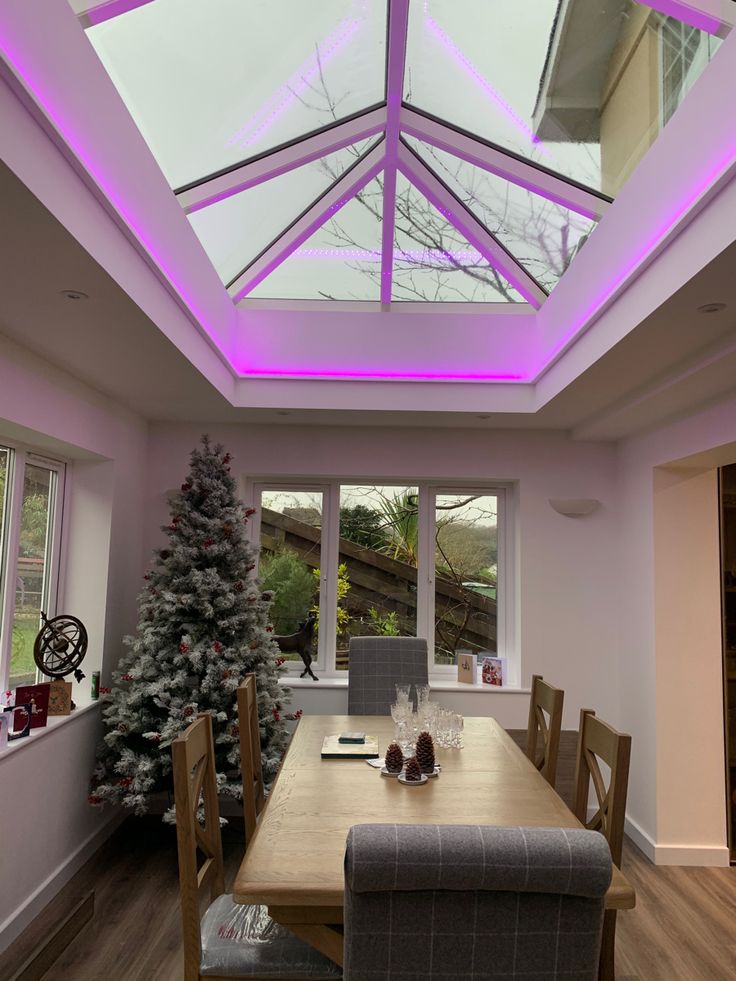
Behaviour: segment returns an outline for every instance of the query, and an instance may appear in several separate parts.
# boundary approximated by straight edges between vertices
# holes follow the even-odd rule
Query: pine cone
[[[417,761],[416,757],[413,757],[407,762],[404,774],[405,779],[410,782],[420,782],[422,776],[419,762]]]
[[[387,748],[385,756],[385,768],[391,773],[400,773],[403,767],[403,754],[399,745],[395,743],[391,743]]]
[[[435,757],[433,741],[431,736],[428,732],[424,731],[419,734],[416,744],[416,758],[418,762],[422,773],[427,774],[433,773],[435,764]]]

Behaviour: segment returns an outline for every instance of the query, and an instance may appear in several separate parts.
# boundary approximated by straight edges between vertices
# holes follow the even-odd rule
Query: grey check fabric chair
[[[425,639],[412,637],[373,637],[351,637],[349,649],[348,715],[389,715],[391,705],[396,699],[395,684],[400,683],[414,685],[428,685],[427,643]]]
[[[591,981],[597,980],[605,895],[611,879],[611,858],[607,843],[600,834],[582,829],[369,824],[353,826],[348,834],[345,865],[345,927],[344,981]]]

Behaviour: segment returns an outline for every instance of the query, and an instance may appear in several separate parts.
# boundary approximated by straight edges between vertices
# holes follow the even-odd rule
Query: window
[[[667,123],[714,54],[720,44],[720,40],[695,28],[682,23],[671,17],[665,17],[662,22],[660,35],[661,51],[662,91],[661,95],[662,115],[662,126]]]
[[[41,615],[53,616],[56,611],[65,466],[61,463],[45,459],[20,446],[1,445],[0,450],[0,641],[0,682],[2,690],[34,682],[38,676],[33,657],[33,645],[41,624]]]
[[[256,514],[253,532],[261,546],[259,573],[264,586],[275,594],[272,616],[276,636],[295,635],[310,613],[317,615],[317,641],[314,649],[315,665],[323,674],[338,676],[349,668],[349,641],[354,635],[419,636],[428,638],[430,670],[435,678],[454,679],[456,654],[460,650],[509,655],[512,644],[509,631],[510,569],[507,535],[507,490],[503,487],[397,482],[378,483],[335,481],[314,484],[297,481],[255,481],[251,488]],[[285,649],[284,655],[299,671],[302,667],[298,652]],[[512,684],[517,675],[510,664]]]

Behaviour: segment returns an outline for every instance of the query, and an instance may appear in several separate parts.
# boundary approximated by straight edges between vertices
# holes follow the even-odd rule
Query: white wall
[[[147,432],[144,421],[11,343],[0,339],[0,437],[14,438],[70,460],[64,534],[66,543],[59,610],[79,615],[89,629],[89,654],[82,667],[88,673],[102,667],[104,682],[122,650],[121,636],[135,627],[135,597],[142,569],[142,484]],[[12,799],[13,822],[4,828],[0,860],[0,880],[14,886],[0,891],[0,948],[1,952],[62,886],[110,829],[116,816],[109,811],[101,814],[86,803],[87,787],[100,729],[100,709],[94,708],[0,755],[0,777],[4,800]],[[89,696],[89,677],[75,688],[75,698],[81,705]]]
[[[729,864],[726,846],[723,743],[723,700],[720,631],[717,501],[714,467],[736,461],[736,400],[712,407],[662,429],[622,443],[618,451],[618,491],[623,567],[616,616],[621,625],[618,720],[633,738],[628,807],[629,830],[653,860],[675,864]]]
[[[611,619],[611,592],[617,581],[616,555],[618,521],[613,493],[615,450],[606,444],[577,444],[557,434],[385,428],[207,426],[210,437],[220,439],[234,456],[234,473],[253,476],[303,475],[383,480],[460,478],[517,482],[520,639],[523,686],[538,672],[566,690],[565,726],[576,728],[579,707],[591,704],[607,715],[614,710],[617,670],[616,622]],[[150,547],[160,543],[159,527],[167,516],[165,492],[180,485],[188,467],[189,454],[201,435],[202,427],[152,423],[148,468],[146,541]],[[464,696],[461,704],[473,706],[466,714],[497,713],[508,726],[526,726],[527,697]],[[601,499],[603,507],[589,518],[567,519],[550,509],[549,497],[591,497]],[[300,688],[293,701],[308,711],[339,711],[344,696],[336,692],[311,697],[308,689]],[[442,700],[459,705],[460,694],[446,692]]]

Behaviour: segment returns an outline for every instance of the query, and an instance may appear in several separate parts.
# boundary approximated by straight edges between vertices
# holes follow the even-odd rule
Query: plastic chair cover
[[[238,978],[321,979],[342,978],[342,969],[321,953],[292,934],[270,918],[265,906],[235,904],[230,894],[222,894],[208,909],[201,922],[202,950],[200,972],[201,976],[216,975]]]

